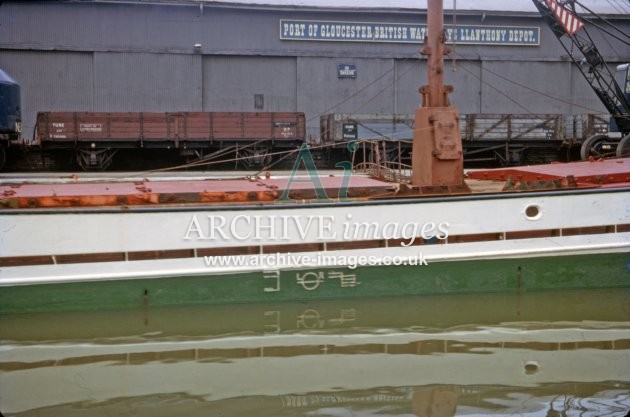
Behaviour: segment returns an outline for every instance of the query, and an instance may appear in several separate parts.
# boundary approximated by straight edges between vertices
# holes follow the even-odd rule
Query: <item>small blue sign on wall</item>
[[[338,64],[337,69],[338,74],[338,78],[342,79],[343,78],[351,78],[353,79],[357,77],[357,70],[356,65],[352,64]]]

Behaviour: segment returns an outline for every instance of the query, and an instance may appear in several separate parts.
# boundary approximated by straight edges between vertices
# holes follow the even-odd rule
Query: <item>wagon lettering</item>
[[[80,124],[80,132],[95,132],[99,133],[102,132],[102,124]]]

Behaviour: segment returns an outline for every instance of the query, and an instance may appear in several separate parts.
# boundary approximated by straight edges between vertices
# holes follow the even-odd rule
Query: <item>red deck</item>
[[[579,162],[563,163],[517,167],[511,168],[474,171],[468,174],[469,178],[482,180],[519,181],[530,182],[541,181],[566,180],[574,183],[578,186],[619,186],[630,185],[630,157],[621,159],[614,159]]]
[[[72,207],[207,203],[250,203],[271,202],[281,197],[289,182],[289,177],[278,178],[228,179],[116,182],[79,182],[44,184],[25,183],[0,185],[0,208]],[[498,181],[496,192],[508,183],[508,190],[522,190],[560,188],[617,187],[630,187],[630,158],[612,160],[555,164],[475,171],[468,174],[469,179]],[[350,178],[347,196],[353,198],[393,197],[392,183],[353,174]],[[302,176],[291,181],[289,199],[310,200],[318,197],[309,176]],[[338,198],[344,179],[342,175],[318,177],[327,197],[333,199]]]
[[[57,207],[86,206],[112,206],[158,204],[262,202],[271,202],[281,197],[288,184],[289,178],[278,178],[189,180],[122,182],[103,182],[38,184],[24,183],[0,186],[0,208]],[[366,197],[387,193],[393,184],[362,176],[351,176],[347,196],[356,197]],[[292,179],[289,198],[294,199],[312,199],[317,197],[309,176]],[[338,198],[343,179],[342,175],[319,177],[328,198]]]

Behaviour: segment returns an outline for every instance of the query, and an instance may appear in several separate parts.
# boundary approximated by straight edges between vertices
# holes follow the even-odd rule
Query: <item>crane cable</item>
[[[456,66],[456,59],[457,53],[456,55],[457,33],[457,0],[453,0],[453,29],[452,33],[454,34],[453,39],[453,45],[452,50],[453,54],[452,61],[452,72],[456,72],[457,67]]]
[[[574,3],[578,5],[592,15],[604,22],[616,31],[628,39],[630,39],[630,35],[622,30],[614,24],[607,19],[585,6],[581,2],[574,0]],[[606,29],[602,26],[596,23],[591,19],[581,16],[579,17],[590,23],[590,24],[623,43],[630,46],[630,42],[627,41],[612,33]],[[575,12],[575,6],[573,11]]]

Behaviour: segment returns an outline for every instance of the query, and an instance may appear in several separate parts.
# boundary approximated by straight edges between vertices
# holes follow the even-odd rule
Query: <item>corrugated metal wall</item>
[[[200,111],[202,107],[202,78],[201,65],[202,57],[198,55],[157,54],[143,53],[112,53],[94,52],[94,110],[99,111]]]
[[[319,116],[328,113],[391,113],[394,105],[394,61],[390,59],[351,59],[315,58],[299,57],[297,69],[298,87],[298,108],[307,113],[307,122],[310,134],[316,136],[319,132]],[[344,79],[337,76],[337,64],[355,64],[357,68],[357,78]]]
[[[479,60],[456,60],[455,62],[447,60],[445,68],[445,78],[448,84],[453,85],[455,90],[450,99],[453,104],[457,106],[462,114],[475,113],[479,113],[483,111],[482,107],[483,97],[483,87],[484,81],[483,77],[482,62]]]
[[[481,113],[505,113],[505,109],[515,109],[510,112],[541,114],[546,113],[566,113],[570,111],[569,104],[571,97],[571,64],[567,62],[547,62],[543,63],[515,61],[482,62],[484,83],[482,84]],[[593,93],[593,107],[598,108],[598,103]],[[525,79],[530,81],[525,83]]]
[[[171,111],[186,110],[227,111],[303,111],[307,115],[309,134],[316,136],[319,128],[318,115],[329,112],[358,113],[412,113],[419,103],[418,87],[426,82],[426,63],[418,57],[419,45],[348,42],[308,42],[282,41],[279,36],[279,20],[283,18],[315,20],[398,22],[424,21],[425,16],[419,13],[412,14],[339,10],[308,10],[297,8],[250,8],[208,4],[204,6],[136,3],[64,2],[4,2],[0,8],[0,66],[22,84],[24,137],[30,137],[37,111],[69,110],[86,111]],[[446,83],[455,85],[455,93],[450,97],[463,113],[578,113],[606,112],[580,74],[561,56],[565,53],[544,23],[536,16],[463,14],[457,19],[462,24],[541,26],[541,46],[530,47],[458,45],[455,69],[447,62]],[[614,64],[630,60],[630,47],[599,41],[603,54]],[[341,80],[337,73],[337,64],[356,64],[357,78]],[[616,20],[622,29],[630,32],[630,19]]]
[[[93,61],[91,53],[52,51],[17,51],[1,50],[0,55],[0,67],[10,74],[21,86],[23,129],[23,136],[29,140],[32,136],[37,112],[54,110],[59,111],[94,111],[94,99],[93,88],[94,80]]]
[[[203,111],[302,111],[297,104],[296,65],[296,58],[290,57],[260,57],[238,56],[206,56],[203,60]],[[262,96],[262,103],[257,107],[255,101],[255,95]]]

